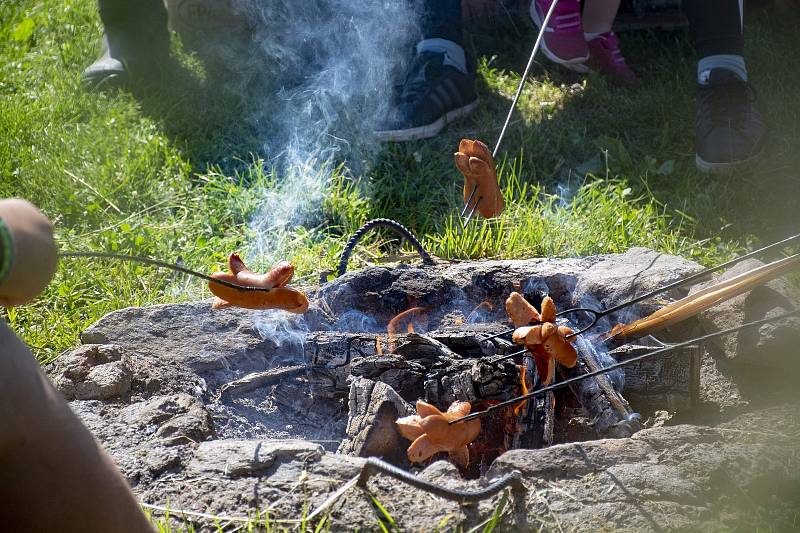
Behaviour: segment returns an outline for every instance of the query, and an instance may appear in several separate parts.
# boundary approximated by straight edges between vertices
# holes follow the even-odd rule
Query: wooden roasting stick
[[[694,294],[663,307],[650,315],[627,324],[618,324],[605,336],[604,340],[609,341],[619,339],[628,342],[671,326],[694,316],[720,303],[730,299],[787,273],[800,262],[800,254],[796,254],[774,262],[758,267],[729,279],[710,286]]]

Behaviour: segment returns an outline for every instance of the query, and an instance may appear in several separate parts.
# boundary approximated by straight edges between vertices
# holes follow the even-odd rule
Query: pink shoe
[[[584,37],[581,19],[580,0],[559,0],[550,19],[549,23],[542,40],[541,48],[547,58],[571,70],[578,72],[588,72],[589,70],[585,63],[589,58],[589,50]],[[530,16],[540,29],[553,0],[532,0],[530,6]]]
[[[606,32],[589,41],[588,46],[590,53],[589,66],[615,82],[628,85],[635,83],[637,79],[635,74],[626,63],[624,58],[619,48],[619,42],[618,38],[614,32]]]

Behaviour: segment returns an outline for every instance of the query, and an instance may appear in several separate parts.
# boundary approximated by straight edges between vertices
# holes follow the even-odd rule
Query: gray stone
[[[130,360],[119,345],[101,345],[93,344],[82,346],[55,361],[50,368],[55,386],[67,399],[90,400],[106,400],[120,397],[130,390],[133,373]]]
[[[700,399],[706,408],[710,408],[724,414],[740,411],[748,406],[750,402],[745,397],[731,374],[730,366],[726,361],[717,359],[707,353],[702,356],[700,380]]]
[[[173,443],[179,443],[183,439],[194,442],[199,442],[213,435],[213,424],[210,414],[199,400],[187,394],[177,394],[175,395],[155,397],[145,402],[141,402],[127,407],[121,412],[124,420],[130,424],[148,431],[154,432],[156,436]]]
[[[566,530],[618,529],[644,531],[704,530],[774,528],[780,530],[792,525],[800,481],[800,457],[796,452],[800,417],[795,404],[750,413],[717,427],[681,425],[646,429],[629,438],[558,445],[543,450],[511,450],[496,461],[489,475],[517,469],[532,483],[528,499],[529,513],[537,518],[526,526],[554,527],[558,523]],[[545,498],[540,498],[537,490],[546,492]]]
[[[800,318],[792,317],[777,323],[765,325],[715,339],[713,343],[731,363],[741,365],[753,365],[775,369],[799,369],[800,365],[797,360],[797,347],[800,343]],[[783,278],[779,278],[720,304],[700,314],[700,322],[706,330],[711,332],[740,326],[744,323],[779,315],[800,306],[800,292]],[[749,259],[736,265],[710,282],[693,288],[693,293],[713,283],[725,280],[764,264],[756,259]]]
[[[200,474],[222,474],[227,477],[248,476],[256,476],[262,474],[278,460],[296,460],[303,462],[319,460],[323,452],[322,446],[305,441],[295,440],[266,440],[262,441],[250,440],[216,440],[201,443],[188,467],[189,473]]]

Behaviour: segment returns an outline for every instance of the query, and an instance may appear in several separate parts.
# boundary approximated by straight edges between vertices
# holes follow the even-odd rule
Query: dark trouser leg
[[[99,0],[98,5],[100,17],[104,26],[104,44],[101,57],[85,70],[83,75],[86,82],[95,83],[122,78],[131,71],[136,75],[147,75],[169,52],[169,35],[167,27],[167,13],[162,0]]]
[[[100,17],[106,30],[130,34],[134,38],[138,36],[143,40],[152,37],[162,41],[167,33],[167,13],[162,0],[99,0],[98,5]]]
[[[725,172],[759,155],[764,145],[765,129],[761,115],[755,105],[755,95],[747,80],[747,72],[743,55],[743,24],[740,0],[685,0],[685,5],[690,24],[691,35],[699,56],[698,67],[698,86],[696,116],[696,165],[702,171]]]
[[[690,24],[690,31],[694,45],[700,57],[722,54],[742,55],[743,49],[742,17],[738,0],[685,0],[685,8]]]
[[[733,72],[744,81],[748,78],[743,57],[743,23],[740,0],[685,0],[684,4],[690,24],[691,37],[700,59],[698,63],[698,77],[703,83],[702,74],[716,68],[721,68]]]
[[[462,46],[462,19],[461,0],[421,0],[423,11],[421,19],[422,39],[429,39],[438,38],[450,40]]]

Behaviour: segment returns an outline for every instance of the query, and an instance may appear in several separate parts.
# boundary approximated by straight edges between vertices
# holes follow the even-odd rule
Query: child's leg
[[[584,5],[582,16],[583,28],[585,34],[587,34],[587,40],[590,40],[590,35],[597,35],[611,31],[621,0],[587,0]]]
[[[613,81],[624,84],[629,84],[636,81],[636,77],[632,70],[628,67],[619,48],[619,42],[612,30],[613,25],[621,0],[586,0],[583,12],[583,30],[590,52],[589,65],[595,70],[603,74]]]
[[[0,502],[0,523],[6,531],[48,531],[75,532],[102,531],[128,533],[153,531],[125,480],[102,448],[73,412],[60,394],[52,385],[29,350],[0,319]]]

